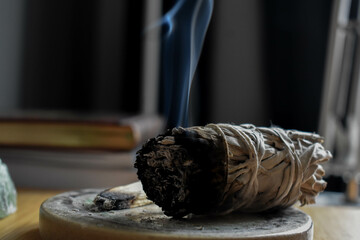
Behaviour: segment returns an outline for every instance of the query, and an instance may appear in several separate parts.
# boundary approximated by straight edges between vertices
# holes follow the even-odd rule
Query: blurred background
[[[146,67],[143,57],[146,50],[144,42],[149,40],[143,32],[147,24],[152,24],[144,19],[149,10],[160,16],[176,2],[171,0],[161,1],[123,1],[101,0],[82,1],[0,0],[0,15],[0,80],[0,104],[1,110],[16,109],[66,109],[78,111],[111,111],[140,112],[142,107],[143,90],[142,85],[147,76],[142,73]],[[191,102],[193,106],[192,118],[193,124],[205,124],[211,122],[228,122],[241,123],[248,122],[267,126],[271,123],[287,128],[293,128],[309,131],[317,131],[320,105],[332,1],[293,1],[235,0],[215,1],[214,9],[197,72],[197,76],[193,83]]]
[[[149,32],[143,31],[174,6],[175,0],[124,0],[120,1],[106,0],[52,0],[0,0],[0,111],[39,109],[46,110],[68,110],[78,112],[108,112],[138,114],[143,113],[163,113],[163,94],[161,86],[164,80],[161,74],[162,28],[156,28]],[[345,11],[345,19],[357,20],[358,5],[353,5],[358,1],[320,0],[287,1],[283,0],[215,0],[213,12],[194,80],[192,84],[190,102],[190,125],[202,125],[213,122],[248,123],[265,126],[276,125],[285,128],[328,134],[326,124],[326,112],[324,102],[336,102],[336,97],[326,95],[329,87],[328,72],[334,57],[328,52],[334,47],[339,11]],[[329,190],[345,191],[347,179],[354,179],[353,175],[349,178],[344,178],[344,169],[328,177]],[[354,88],[355,83],[346,89]],[[353,15],[349,15],[350,7]]]

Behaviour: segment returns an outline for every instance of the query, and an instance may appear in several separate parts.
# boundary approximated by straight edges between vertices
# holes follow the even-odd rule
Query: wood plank
[[[308,214],[312,217],[314,224],[314,240],[337,240],[341,239],[346,240],[360,240],[360,208],[355,207],[335,206],[307,206],[305,207],[301,207],[300,209]]]
[[[62,192],[60,191],[30,190],[29,190],[18,190],[18,207],[17,212],[5,218],[0,220],[0,239],[5,240],[25,239],[28,240],[37,240],[41,239],[39,233],[38,225],[39,219],[39,209],[42,202],[48,198]]]

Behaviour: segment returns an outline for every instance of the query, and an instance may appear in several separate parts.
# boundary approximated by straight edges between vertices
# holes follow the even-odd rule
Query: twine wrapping
[[[245,211],[262,211],[275,208],[281,208],[293,205],[299,199],[302,205],[315,202],[315,197],[326,188],[326,183],[322,178],[325,173],[320,163],[327,161],[332,157],[331,153],[322,146],[323,138],[316,134],[314,134],[291,130],[284,130],[280,128],[270,128],[258,127],[248,124],[238,126],[227,124],[210,124],[204,127],[193,127],[197,132],[206,131],[216,132],[218,136],[224,138],[226,144],[227,152],[228,171],[227,182],[224,192],[222,207],[221,208],[224,213],[240,210]]]

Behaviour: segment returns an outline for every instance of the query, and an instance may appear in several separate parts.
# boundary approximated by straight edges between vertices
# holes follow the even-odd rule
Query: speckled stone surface
[[[7,166],[0,160],[0,219],[5,217],[15,212],[16,210],[16,204],[17,196],[15,187],[13,182],[8,171],[8,170]]]
[[[260,213],[256,214],[238,213],[222,216],[191,216],[181,219],[173,219],[163,214],[160,208],[153,204],[130,209],[104,212],[96,212],[92,200],[102,189],[86,189],[79,191],[67,192],[53,197],[44,202],[40,209],[40,232],[43,239],[134,239],[138,240],[143,239],[293,239],[312,239],[313,233],[313,224],[310,216],[295,208],[290,208],[280,211],[269,213]]]

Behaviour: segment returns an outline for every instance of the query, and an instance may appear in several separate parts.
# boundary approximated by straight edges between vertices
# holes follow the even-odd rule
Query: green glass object
[[[9,173],[7,166],[0,160],[0,218],[3,218],[15,212],[16,210],[17,195],[16,190]]]

